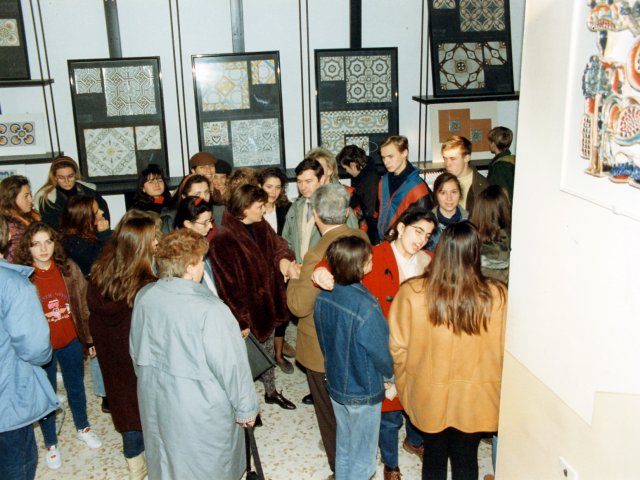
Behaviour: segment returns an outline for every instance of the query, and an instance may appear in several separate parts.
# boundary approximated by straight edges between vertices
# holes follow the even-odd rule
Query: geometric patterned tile
[[[203,122],[203,126],[204,146],[216,146],[229,145],[228,121],[218,121],[216,122]]]
[[[0,19],[0,47],[9,47],[20,46],[20,41],[18,33],[17,20],[15,19]]]
[[[353,136],[345,135],[344,141],[346,145],[354,145],[364,150],[367,155],[369,155],[369,136]]]
[[[76,93],[81,94],[102,93],[102,82],[99,68],[82,68],[75,70],[75,79]]]
[[[335,155],[345,146],[345,136],[348,135],[352,137],[361,137],[365,134],[382,133],[387,133],[389,129],[387,110],[360,110],[358,111],[343,111],[321,112],[320,117],[322,147],[325,148]],[[367,149],[360,145],[366,152],[368,149],[368,140],[367,142]]]
[[[381,56],[371,55],[369,56],[358,56],[346,57],[346,73],[347,103],[360,103],[391,102],[391,56],[387,55]]]
[[[505,42],[497,41],[485,42],[483,49],[484,55],[484,61],[485,65],[503,65],[507,63],[507,47]]]
[[[0,123],[0,147],[8,147],[17,146],[34,145],[36,140],[35,129],[35,125],[33,121],[18,121],[20,122]]]
[[[455,8],[455,0],[434,0],[433,7],[435,9],[451,9]]]
[[[460,12],[461,32],[468,32],[501,31],[505,30],[505,4],[504,0],[460,0]]]
[[[320,81],[344,81],[344,57],[320,57]]]
[[[266,60],[252,60],[251,64],[252,85],[260,84],[276,84],[275,60],[268,59]]]
[[[133,126],[117,128],[87,129],[84,131],[85,143],[87,154],[88,173],[91,177],[134,174],[137,173]]]
[[[105,80],[105,97],[107,105],[107,116],[136,115],[145,115],[156,114],[156,105],[153,70],[152,66],[148,65],[128,66],[103,69]]]
[[[231,126],[233,157],[234,167],[242,167],[279,164],[281,160],[280,153],[280,143],[279,122],[277,118],[269,118],[267,119],[245,120],[231,121]]]
[[[470,132],[469,139],[472,144],[472,152],[482,152],[490,150],[490,142],[488,136],[489,132],[492,128],[491,119],[472,119],[470,122]]]
[[[160,127],[156,125],[150,126],[135,126],[136,146],[136,150],[158,150],[162,148],[161,136],[160,131]]]
[[[452,136],[455,135],[466,137],[468,138],[470,130],[470,109],[445,109],[438,111],[438,122],[439,142],[442,143]]]
[[[322,138],[321,147],[329,151],[335,156],[345,147],[345,135],[341,132],[330,132],[322,134]]]
[[[248,73],[246,61],[240,62],[227,62],[205,63],[198,65],[198,75],[207,80],[201,82],[202,96],[202,105],[203,111],[213,111],[246,109],[250,109]]]
[[[438,45],[438,53],[440,84],[442,90],[458,90],[479,89],[485,87],[485,83],[483,59],[483,51],[481,43],[443,43]]]

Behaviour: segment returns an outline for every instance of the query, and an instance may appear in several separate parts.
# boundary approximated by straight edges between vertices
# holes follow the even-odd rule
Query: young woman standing
[[[438,223],[437,228],[431,237],[427,247],[428,250],[433,251],[436,246],[443,231],[450,225],[468,219],[469,213],[459,205],[461,198],[461,186],[459,180],[455,175],[445,172],[438,176],[434,182],[435,206],[432,211],[436,216]]]

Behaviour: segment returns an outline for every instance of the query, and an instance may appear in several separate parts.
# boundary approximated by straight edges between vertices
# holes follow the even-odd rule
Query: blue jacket
[[[33,270],[29,267],[13,265],[0,258],[0,432],[13,431],[28,425],[61,406],[41,366],[49,362],[52,354],[49,327],[42,310],[41,303],[35,288],[27,278]]]
[[[360,282],[349,285],[336,284],[333,291],[322,291],[317,298],[314,311],[314,319],[320,345],[324,358],[328,391],[332,399],[339,403],[352,405],[365,404],[370,405],[382,402],[384,395],[384,380],[393,379],[393,363],[389,351],[389,329],[378,302]]]

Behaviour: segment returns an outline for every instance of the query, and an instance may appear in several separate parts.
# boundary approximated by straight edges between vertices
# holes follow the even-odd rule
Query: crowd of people
[[[82,181],[77,163],[67,156],[54,159],[46,182],[33,197],[29,179],[18,175],[0,181],[0,384],[7,385],[0,400],[0,478],[34,479],[37,460],[33,423],[42,429],[48,469],[61,469],[65,454],[56,437],[64,411],[56,394],[59,365],[78,439],[94,450],[103,446],[87,417],[84,377],[85,358],[89,357],[93,389],[122,438],[122,449],[131,479],[240,478],[246,469],[243,429],[263,424],[244,340],[251,334],[284,374],[294,373],[293,361],[305,372],[309,393],[300,401],[313,405],[329,468],[336,479],[369,479],[375,475],[377,450],[384,465],[384,480],[400,479],[398,448],[403,423],[406,433],[401,447],[422,459],[424,479],[445,479],[449,460],[454,480],[478,479],[477,449],[481,438],[492,436],[496,444],[507,298],[514,157],[510,152],[511,131],[499,126],[489,134],[494,157],[486,179],[470,164],[471,142],[454,136],[441,146],[446,170],[436,179],[433,192],[410,162],[407,137],[391,136],[379,148],[386,172],[381,176],[363,150],[349,144],[336,157],[321,147],[309,151],[295,169],[298,196],[292,204],[286,196],[287,176],[277,167],[235,169],[209,152],[199,152],[189,159],[190,172],[172,194],[162,169],[151,163],[140,174],[130,208],[113,229],[108,205],[92,184]],[[274,368],[261,373],[265,403],[296,410],[296,401],[277,388]],[[285,331],[292,321],[298,326],[295,346],[285,342]],[[352,177],[351,186],[340,184],[338,163]]]

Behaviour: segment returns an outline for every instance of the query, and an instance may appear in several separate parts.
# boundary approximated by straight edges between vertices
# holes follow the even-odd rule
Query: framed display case
[[[511,45],[509,0],[428,0],[429,16],[429,32],[434,96],[446,96],[507,94],[514,93],[513,69]]]
[[[75,60],[68,60],[69,74],[81,173],[89,180],[95,183],[131,182],[137,178],[138,172],[151,163],[161,166],[168,176],[166,140],[159,57],[140,58]]]
[[[228,162],[234,167],[254,167],[277,166],[284,167],[285,161],[279,52],[273,51],[235,54],[192,55],[192,60],[198,129],[199,146],[201,151],[207,151]]]
[[[362,148],[377,164],[381,161],[378,154],[379,146],[388,136],[398,134],[398,101],[397,48],[376,48],[372,49],[330,49],[315,50],[316,81],[317,91],[317,120],[319,144],[336,155],[346,145],[353,144]]]
[[[2,0],[0,3],[0,80],[26,80],[30,79],[30,74],[27,47],[25,36],[21,4],[20,0]]]

